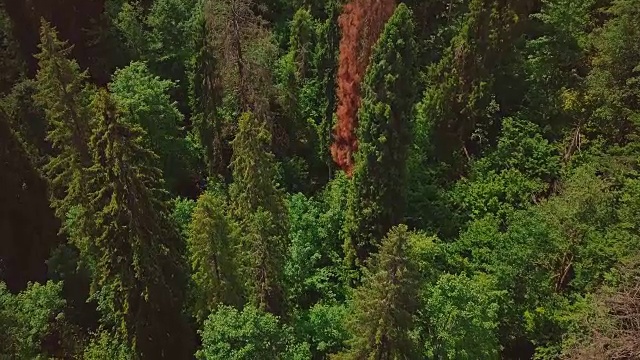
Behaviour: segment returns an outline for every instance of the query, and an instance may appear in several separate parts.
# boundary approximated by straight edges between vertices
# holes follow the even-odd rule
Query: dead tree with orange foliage
[[[355,131],[357,127],[357,115],[360,104],[361,92],[360,86],[369,62],[372,47],[382,31],[386,22],[392,14],[395,8],[395,0],[353,0],[344,7],[343,12],[339,19],[339,23],[342,33],[340,44],[339,64],[337,80],[338,86],[337,94],[338,98],[337,117],[337,123],[334,130],[335,141],[331,148],[332,158],[350,177],[353,169],[353,155],[357,148],[357,141]]]

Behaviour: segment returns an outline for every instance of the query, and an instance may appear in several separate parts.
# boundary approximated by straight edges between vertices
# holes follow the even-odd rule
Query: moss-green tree
[[[421,109],[421,120],[432,125],[431,139],[436,159],[450,165],[447,176],[459,176],[464,170],[472,155],[477,154],[500,126],[495,116],[500,109],[500,100],[496,94],[496,79],[500,73],[501,61],[506,58],[513,48],[513,40],[517,37],[518,25],[525,19],[530,7],[529,2],[520,0],[499,1],[495,0],[471,0],[468,5],[468,10],[463,16],[450,45],[444,49],[442,59],[428,68],[428,85]]]
[[[358,150],[355,155],[356,165],[353,176],[353,184],[349,197],[349,211],[346,225],[350,243],[346,244],[350,260],[361,266],[390,228],[402,221],[405,204],[406,161],[409,138],[409,117],[413,106],[415,47],[412,13],[406,6],[401,4],[387,23],[383,32],[373,51],[371,61],[362,88],[363,92],[362,105],[359,111]]]
[[[238,305],[238,290],[234,257],[234,248],[236,244],[232,235],[232,225],[226,211],[227,207],[225,199],[220,194],[209,191],[202,194],[198,200],[189,227],[187,244],[194,286],[192,293],[194,310],[198,321],[203,322],[211,311],[215,310],[216,306],[221,304]]]
[[[55,152],[45,167],[46,176],[50,182],[51,202],[59,218],[64,219],[70,208],[81,204],[86,193],[84,172],[91,164],[88,142],[90,135],[90,97],[85,86],[86,72],[81,72],[77,63],[69,58],[72,47],[59,39],[56,30],[43,20],[40,33],[40,51],[37,55],[39,69],[37,75],[37,91],[34,97],[37,103],[44,109],[49,126],[47,137]]]
[[[347,324],[351,334],[351,339],[348,343],[349,349],[335,357],[343,360],[376,359],[383,360],[415,358],[415,347],[410,338],[409,333],[413,326],[412,318],[418,304],[417,300],[419,283],[416,268],[410,249],[410,233],[404,224],[392,229],[383,241],[377,254],[373,255],[364,271],[364,278],[361,286],[355,290],[351,311]]]
[[[216,59],[220,56],[216,54],[211,39],[211,28],[205,17],[204,5],[201,5],[199,10],[194,13],[194,46],[197,50],[189,61],[189,95],[192,114],[193,129],[203,153],[208,176],[223,175],[228,175],[228,165],[230,161],[231,153],[229,142],[225,140],[231,136],[225,133],[230,129],[224,123],[223,118],[219,113],[222,102],[222,84],[220,70],[221,66]]]
[[[188,356],[190,349],[189,334],[182,315],[185,281],[182,260],[183,250],[179,235],[169,219],[169,212],[163,197],[161,171],[154,167],[156,156],[144,147],[143,133],[139,126],[119,114],[107,91],[101,91],[95,96],[94,105],[97,126],[91,142],[94,164],[91,170],[93,188],[91,208],[88,214],[95,217],[95,248],[97,261],[92,284],[93,297],[98,300],[102,328],[112,337],[128,345],[135,357],[144,359],[181,358]]]
[[[260,308],[277,314],[283,311],[281,282],[283,259],[286,250],[285,239],[287,229],[286,212],[283,195],[276,182],[276,169],[274,156],[270,151],[271,136],[264,121],[250,113],[245,113],[240,117],[238,133],[233,142],[233,156],[232,160],[233,182],[230,188],[231,211],[240,228],[242,253],[244,254],[244,278],[251,302]]]

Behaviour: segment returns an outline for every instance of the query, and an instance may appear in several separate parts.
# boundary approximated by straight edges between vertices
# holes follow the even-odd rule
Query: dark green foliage
[[[160,157],[154,165],[164,171],[168,189],[175,190],[183,189],[188,186],[190,171],[194,162],[186,140],[180,136],[183,116],[169,95],[174,86],[170,80],[162,80],[150,73],[145,63],[139,62],[133,62],[128,67],[116,71],[109,86],[114,99],[123,112],[123,116],[127,122],[140,126],[144,131],[145,145]]]
[[[193,39],[194,45],[198,50],[191,58],[189,64],[190,103],[192,114],[193,130],[196,135],[203,153],[208,175],[212,177],[219,175],[228,177],[229,173],[228,165],[230,161],[230,145],[226,140],[233,136],[227,132],[231,129],[224,123],[224,119],[221,115],[222,99],[221,64],[218,63],[216,52],[211,40],[211,28],[206,19],[203,3],[201,11],[195,11],[193,24],[195,35]]]
[[[5,12],[4,5],[0,5],[0,54],[2,54],[0,58],[0,94],[4,94],[8,92],[11,87],[23,74],[26,69],[21,57],[20,52],[19,45],[14,36],[12,29],[14,25],[9,17]]]
[[[44,285],[36,283],[30,283],[25,290],[16,295],[11,294],[4,283],[0,281],[0,333],[0,357],[5,358],[34,359],[45,359],[54,354],[47,354],[46,343],[64,323],[63,309],[66,302],[61,298],[62,283],[49,282]]]
[[[607,13],[612,17],[597,33],[593,42],[596,49],[596,54],[593,60],[593,68],[588,78],[589,88],[589,94],[599,106],[593,115],[592,131],[608,145],[616,144],[622,147],[629,145],[637,141],[637,127],[640,111],[638,104],[640,97],[638,86],[640,79],[640,69],[638,65],[640,58],[640,49],[638,45],[640,37],[639,22],[640,6],[636,1],[618,0],[613,2]]]
[[[161,171],[153,166],[156,156],[144,146],[143,132],[140,127],[122,118],[109,94],[102,90],[95,98],[96,130],[91,142],[94,164],[91,169],[93,192],[89,216],[95,216],[95,248],[97,261],[93,279],[92,291],[102,315],[101,323],[106,332],[119,341],[124,341],[136,358],[182,358],[190,351],[189,334],[181,312],[184,299],[184,278],[185,268],[182,263],[183,245],[177,232],[172,226],[162,190]]]
[[[412,314],[417,308],[417,290],[419,286],[418,276],[410,248],[410,234],[404,224],[392,229],[382,242],[378,253],[371,258],[365,271],[362,283],[355,291],[347,324],[350,332],[349,349],[339,355],[337,359],[409,359],[415,356],[415,345],[410,337],[410,332],[413,327]]]
[[[358,150],[355,155],[356,165],[353,176],[353,186],[349,195],[349,211],[346,227],[350,242],[348,258],[361,266],[387,231],[403,219],[405,207],[406,164],[408,143],[410,139],[409,120],[413,104],[414,89],[412,73],[416,55],[415,51],[414,28],[411,11],[401,3],[389,20],[372,52],[372,58],[362,86],[362,106],[358,113],[359,125],[357,132],[358,136]]]
[[[452,196],[457,205],[472,218],[479,218],[489,214],[495,215],[502,218],[518,207],[526,206],[548,191],[550,184],[558,178],[560,167],[560,159],[556,151],[546,140],[541,137],[538,127],[532,123],[518,119],[506,118],[502,124],[502,130],[495,150],[490,152],[482,158],[472,164],[470,179],[459,181],[454,189]]]
[[[194,283],[192,294],[194,311],[197,320],[201,323],[206,319],[209,313],[221,304],[233,305],[239,303],[240,293],[236,272],[235,254],[237,243],[233,233],[233,226],[227,214],[227,205],[224,197],[220,194],[213,192],[205,192],[198,199],[188,231],[187,245],[192,274],[191,276]]]
[[[471,0],[468,5],[468,11],[463,17],[450,44],[445,50],[440,61],[431,65],[428,70],[428,87],[424,94],[422,114],[433,128],[431,135],[435,158],[439,162],[444,162],[451,166],[443,176],[456,176],[463,172],[467,160],[487,143],[497,120],[495,116],[502,108],[493,88],[496,75],[499,74],[499,61],[507,55],[511,49],[516,27],[522,18],[525,18],[529,5],[527,1],[517,0],[504,1],[486,0]]]
[[[227,359],[581,359],[636,358],[640,348],[637,307],[640,236],[640,132],[640,3],[635,0],[386,0],[343,7],[353,0],[114,0],[96,1],[4,0],[0,10],[0,358]],[[359,90],[340,128],[348,130],[351,167],[339,172],[330,155],[346,134],[333,134],[338,85],[342,91]],[[379,8],[396,11],[386,23],[357,21]],[[364,38],[354,29],[385,29],[377,39]],[[349,52],[362,45],[374,43],[371,52]],[[366,64],[353,79],[348,67]]]
[[[39,106],[44,109],[49,127],[47,138],[55,152],[45,167],[46,175],[50,183],[51,202],[59,218],[63,220],[72,206],[87,203],[82,199],[86,194],[86,186],[85,170],[89,167],[91,162],[88,144],[90,133],[90,111],[89,105],[90,97],[85,85],[86,73],[81,71],[77,63],[69,58],[71,47],[58,39],[56,31],[46,22],[42,22],[38,58],[38,69],[36,84],[37,91],[34,98]]]
[[[284,310],[283,302],[282,275],[283,259],[286,247],[285,237],[287,229],[286,209],[283,195],[276,182],[276,171],[273,153],[269,151],[271,136],[263,119],[251,113],[244,113],[239,120],[237,135],[233,142],[233,156],[231,165],[233,170],[233,182],[228,191],[231,199],[230,212],[238,224],[243,267],[241,271],[251,303],[264,310],[277,314]]]
[[[47,161],[47,156],[52,154],[50,143],[46,140],[47,135],[48,125],[43,109],[34,103],[33,98],[37,91],[37,85],[35,81],[28,79],[17,83],[12,87],[10,92],[0,102],[0,107],[9,119],[12,129],[16,132],[28,153],[32,162],[36,167],[41,168]]]
[[[23,289],[29,281],[41,281],[45,279],[46,271],[45,261],[53,247],[62,240],[57,236],[59,224],[48,204],[46,182],[32,163],[22,143],[16,133],[11,129],[9,119],[0,111],[0,205],[0,257],[0,277],[13,292]]]

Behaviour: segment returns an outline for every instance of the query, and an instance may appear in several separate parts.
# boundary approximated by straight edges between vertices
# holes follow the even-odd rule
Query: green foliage
[[[186,104],[188,87],[187,74],[188,61],[196,51],[192,40],[195,36],[193,21],[195,14],[200,10],[201,2],[197,0],[159,0],[151,2],[151,6],[147,9],[138,1],[125,1],[119,6],[113,8],[114,26],[123,39],[127,49],[133,59],[147,62],[155,74],[174,81],[178,84],[171,94],[183,104]]]
[[[211,311],[221,304],[233,305],[239,303],[239,289],[236,277],[235,248],[238,242],[233,238],[232,224],[226,213],[227,204],[222,195],[214,192],[205,192],[198,199],[188,231],[187,246],[191,266],[193,286],[192,292],[194,313],[198,321],[202,323]]]
[[[278,317],[249,306],[240,311],[230,307],[222,306],[207,319],[201,333],[204,347],[195,354],[198,359],[239,359],[300,359],[309,358],[308,348],[305,355],[304,346],[299,346],[294,343],[291,331],[288,327],[280,324]]]
[[[11,128],[16,132],[28,153],[32,163],[36,166],[40,168],[47,162],[46,156],[51,154],[51,147],[46,139],[48,126],[44,112],[39,106],[34,103],[33,98],[37,91],[36,82],[30,79],[28,79],[17,83],[12,87],[10,92],[0,101],[0,111],[5,113],[11,123]]]
[[[344,349],[344,341],[348,340],[349,335],[344,325],[344,321],[346,317],[348,309],[345,305],[317,303],[307,311],[303,312],[296,324],[296,328],[303,333],[302,336],[310,346],[313,358],[326,358],[330,354],[336,353]]]
[[[58,327],[62,325],[64,317],[63,310],[66,302],[61,298],[62,283],[47,282],[46,284],[30,283],[25,290],[16,295],[9,293],[4,282],[0,282],[0,333],[0,357],[27,359],[45,359],[49,358],[44,346],[47,338],[54,335]]]
[[[410,256],[410,234],[403,224],[392,229],[382,242],[378,253],[371,258],[365,271],[362,285],[355,290],[349,315],[347,319],[347,326],[352,338],[348,341],[349,349],[336,357],[339,359],[380,359],[413,358],[415,345],[409,335],[413,327],[413,314],[417,309],[418,275],[414,263],[415,259]]]
[[[232,162],[233,182],[230,187],[229,194],[231,199],[230,210],[233,217],[238,223],[243,267],[241,271],[251,303],[260,308],[277,314],[283,311],[283,295],[281,285],[283,258],[286,247],[285,238],[287,229],[286,212],[283,195],[276,182],[276,168],[273,154],[269,150],[271,136],[263,119],[251,113],[244,113],[239,120],[237,135],[233,142],[233,155]]]
[[[171,100],[169,93],[175,85],[169,80],[162,80],[150,73],[145,63],[141,62],[133,62],[128,66],[115,72],[109,87],[115,101],[121,110],[124,118],[128,123],[138,125],[144,130],[145,146],[151,149],[159,158],[155,165],[164,171],[168,189],[175,189],[180,184],[187,181],[193,162],[193,155],[189,151],[187,141],[180,136],[183,117],[177,107],[175,102]]]
[[[358,113],[358,149],[355,155],[356,165],[353,176],[353,186],[349,195],[349,211],[346,226],[350,243],[347,247],[349,260],[361,266],[387,231],[393,226],[403,220],[405,204],[406,164],[408,142],[410,138],[408,118],[412,111],[414,87],[412,74],[415,58],[414,24],[411,11],[401,3],[387,23],[378,41],[372,51],[372,56],[362,87],[362,106]]]
[[[341,224],[327,204],[307,198],[301,194],[297,194],[290,197],[288,203],[289,225],[289,249],[284,268],[285,283],[287,287],[288,297],[292,304],[307,307],[321,299],[332,300],[342,298],[344,290],[341,286],[342,257],[340,251],[340,241],[339,232]]]
[[[200,9],[194,13],[193,21],[194,35],[192,40],[194,48],[199,49],[194,53],[189,61],[188,73],[189,79],[189,102],[192,114],[193,129],[203,153],[203,157],[210,177],[218,175],[228,176],[228,165],[230,161],[230,146],[227,139],[233,138],[231,132],[232,128],[221,114],[222,101],[223,93],[219,57],[210,39],[211,35],[211,28],[207,21],[203,4]]]
[[[458,182],[453,190],[452,196],[457,205],[472,218],[480,218],[489,214],[503,218],[516,209],[524,207],[535,201],[536,197],[548,190],[548,184],[559,176],[560,162],[555,150],[540,134],[536,125],[526,121],[508,118],[503,120],[503,129],[495,150],[473,163],[470,179]]]
[[[4,9],[4,5],[0,5],[0,53],[2,54],[0,59],[0,94],[6,94],[12,86],[18,79],[22,77],[25,69],[24,63],[20,54],[19,44],[12,32],[12,29],[14,25]]]
[[[190,224],[192,220],[193,214],[196,207],[196,201],[186,198],[179,197],[173,200],[173,208],[172,212],[171,217],[174,223],[177,227],[181,234],[184,239],[187,239],[188,235],[188,231]]]
[[[415,359],[481,359],[634,358],[639,337],[635,312],[640,224],[639,137],[640,3],[634,0],[468,0],[387,2],[396,11],[386,24],[347,24],[349,12],[370,11],[364,0],[108,0],[101,2],[70,0],[60,2],[28,1],[0,7],[0,279],[0,358],[181,359],[193,356],[196,330],[200,328],[202,359]],[[358,91],[353,166],[347,174],[337,170],[331,158],[337,82]],[[371,50],[354,54],[338,47],[349,25],[384,28]],[[368,63],[364,78],[350,79],[336,70]],[[27,285],[48,280],[65,282]]]
[[[640,14],[640,7],[637,2],[626,0],[613,1],[607,12],[611,18],[596,34],[593,41],[596,52],[593,62],[593,68],[588,78],[589,94],[599,106],[593,115],[593,123],[590,130],[611,145],[616,144],[621,147],[637,141],[637,125],[640,118],[638,83],[640,79],[638,63],[640,62],[640,49],[637,44],[640,37],[638,14]]]
[[[427,88],[421,103],[422,109],[421,116],[427,117],[425,123],[434,124],[430,135],[436,163],[444,162],[450,166],[443,177],[457,177],[462,173],[470,156],[478,152],[488,141],[496,121],[495,114],[501,109],[494,88],[496,75],[499,74],[499,60],[506,58],[510,51],[516,27],[520,21],[526,17],[526,1],[510,1],[505,4],[494,0],[473,0],[468,3],[468,11],[462,15],[459,25],[455,27],[456,34],[445,49],[440,60],[430,65],[427,71]]]
[[[94,191],[91,195],[93,199],[89,213],[95,216],[95,257],[97,261],[92,284],[92,297],[97,300],[101,316],[101,324],[108,333],[131,347],[134,357],[150,358],[177,357],[184,356],[190,345],[181,311],[184,299],[184,266],[182,262],[183,249],[178,233],[172,226],[162,190],[161,171],[153,166],[157,157],[151,151],[144,147],[143,132],[140,127],[122,118],[109,94],[102,90],[95,98],[96,128],[91,144],[95,164],[91,169]]]
[[[90,119],[89,94],[85,84],[87,73],[81,72],[77,63],[69,58],[72,48],[58,38],[57,31],[48,23],[43,21],[40,33],[40,53],[36,55],[39,69],[36,78],[36,93],[33,98],[39,106],[44,109],[48,124],[47,140],[56,152],[45,166],[46,175],[51,185],[51,202],[59,218],[64,219],[70,207],[84,203],[83,198],[86,193],[84,171],[90,164],[90,156],[88,146],[88,141],[90,134]]]
[[[426,339],[423,350],[425,358],[450,359],[499,359],[500,348],[497,333],[499,322],[499,305],[504,292],[496,290],[496,284],[491,277],[480,275],[469,278],[465,275],[455,275],[445,274],[439,278],[436,284],[425,289],[425,298],[424,308],[420,312],[420,316],[424,321]]]

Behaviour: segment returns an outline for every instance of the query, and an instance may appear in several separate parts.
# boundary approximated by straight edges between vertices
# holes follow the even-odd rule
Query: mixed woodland
[[[4,0],[0,2],[0,359],[331,359],[336,360],[465,359],[640,359],[640,0]]]

